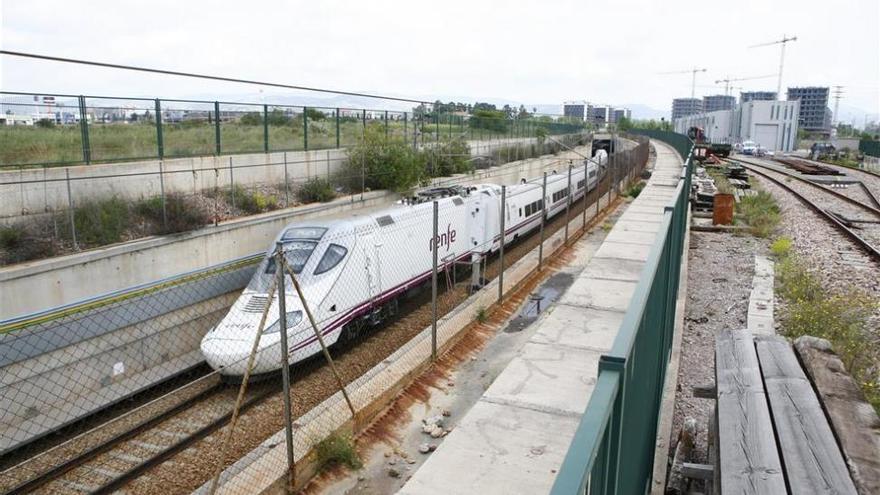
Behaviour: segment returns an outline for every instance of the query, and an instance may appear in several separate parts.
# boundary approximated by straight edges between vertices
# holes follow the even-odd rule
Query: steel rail
[[[863,238],[839,220],[836,216],[825,210],[788,185],[783,181],[757,169],[761,166],[743,164],[743,166],[753,172],[773,182],[777,185],[781,187],[807,205],[832,225],[851,239],[871,257],[880,263],[880,249]],[[821,188],[827,192],[839,194],[833,191]],[[851,199],[844,196],[847,200]]]
[[[796,174],[776,169],[767,165],[752,161],[737,158],[735,159],[728,159],[728,161],[734,161],[750,165],[753,167],[759,167],[777,173],[782,174],[807,184],[822,191],[865,210],[880,218],[880,209],[871,206],[867,204],[847,196],[839,192],[809,180]]]

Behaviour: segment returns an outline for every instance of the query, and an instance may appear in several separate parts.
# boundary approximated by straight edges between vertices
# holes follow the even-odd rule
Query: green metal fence
[[[864,154],[875,157],[880,157],[880,141],[872,140],[859,140],[859,151]]]
[[[453,113],[441,113],[423,109],[414,112],[215,101],[0,92],[0,166],[57,165],[252,153],[315,150],[347,147],[355,144],[369,126],[378,126],[388,139],[401,139],[415,146],[447,139],[479,140],[505,138],[523,138],[574,133],[585,129],[584,123],[562,117],[531,114],[526,118],[517,118],[516,114],[495,119],[479,118]]]
[[[657,425],[663,386],[672,340],[681,261],[688,214],[691,164],[689,157],[692,144],[687,137],[669,132],[632,130],[632,132],[664,141],[674,147],[686,159],[676,191],[674,206],[666,207],[662,224],[611,350],[600,358],[597,382],[552,490],[555,495],[582,493],[597,494],[643,494],[650,491]]]

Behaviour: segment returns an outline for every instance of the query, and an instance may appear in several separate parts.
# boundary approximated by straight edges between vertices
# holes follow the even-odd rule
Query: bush
[[[433,147],[429,147],[421,152],[427,165],[429,174],[435,177],[442,176],[449,176],[458,173],[464,173],[472,171],[470,160],[470,147],[464,140],[451,140],[440,142]],[[433,174],[429,173],[433,170]]]
[[[46,235],[32,235],[24,225],[17,224],[9,226],[0,227],[0,265],[5,265],[54,256],[56,252],[56,244]]]
[[[256,214],[277,209],[280,206],[276,197],[263,194],[259,192],[251,192],[240,185],[236,185],[232,190],[232,195],[235,207],[247,214]]]
[[[630,185],[625,191],[625,195],[635,199],[645,187],[645,181],[640,181]]]
[[[380,124],[370,124],[354,148],[349,149],[349,160],[343,172],[343,180],[354,190],[360,187],[362,168],[365,175],[365,185],[372,189],[387,189],[395,191],[405,191],[418,183],[425,171],[425,154],[415,151],[401,139],[385,137],[384,127]]]
[[[329,436],[320,442],[315,446],[318,468],[319,471],[334,465],[344,465],[352,469],[361,469],[362,463],[357,453],[351,438],[335,433]]]
[[[166,194],[165,205],[165,215],[167,219],[167,227],[163,218],[162,197],[154,197],[140,201],[135,206],[134,211],[158,227],[157,233],[166,234],[194,230],[210,222],[209,215],[182,194],[176,193]]]
[[[791,238],[785,237],[780,237],[772,243],[770,247],[772,254],[778,258],[782,258],[786,256],[790,253],[792,242]]]
[[[102,200],[89,200],[74,208],[74,222],[78,243],[87,246],[100,246],[120,242],[123,238],[123,234],[130,225],[131,217],[128,202],[116,197]]]
[[[38,120],[35,124],[37,127],[46,129],[55,127],[55,121],[47,118],[43,118]]]
[[[22,227],[18,226],[4,226],[0,228],[0,248],[9,250],[18,248],[22,244],[22,240],[24,237],[24,231]]]
[[[320,202],[328,202],[335,198],[336,194],[332,184],[328,180],[320,178],[311,178],[297,189],[297,194],[300,200],[305,203]]]

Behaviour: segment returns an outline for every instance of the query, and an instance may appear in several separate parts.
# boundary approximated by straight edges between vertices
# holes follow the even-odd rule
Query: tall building
[[[598,105],[588,105],[587,116],[588,121],[598,125],[603,125],[611,121],[613,114],[613,107],[606,105],[602,106]]]
[[[704,96],[702,103],[702,112],[707,113],[722,110],[732,110],[736,104],[736,100],[735,96],[721,95],[711,95],[709,96]]]
[[[831,111],[828,106],[829,94],[829,87],[794,87],[788,89],[787,100],[792,101],[796,100],[800,102],[799,122],[801,128],[808,132],[826,134],[830,135],[831,129]]]
[[[620,121],[623,117],[631,120],[631,110],[626,108],[614,108],[612,115],[612,122],[616,123]]]
[[[672,103],[672,121],[686,116],[700,113],[702,110],[702,100],[695,98],[675,98]]]
[[[740,103],[746,103],[752,101],[773,101],[777,100],[777,93],[774,91],[753,91],[749,92],[740,92]]]
[[[570,102],[564,102],[563,107],[563,114],[565,117],[569,117],[578,119],[582,121],[586,119],[586,113],[588,104],[584,101],[574,101]]]

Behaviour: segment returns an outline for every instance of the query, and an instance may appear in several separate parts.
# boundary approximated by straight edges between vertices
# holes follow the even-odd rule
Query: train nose
[[[204,357],[209,366],[224,375],[243,375],[247,366],[251,345],[243,339],[235,339],[212,337],[210,334],[201,341],[201,350]]]

